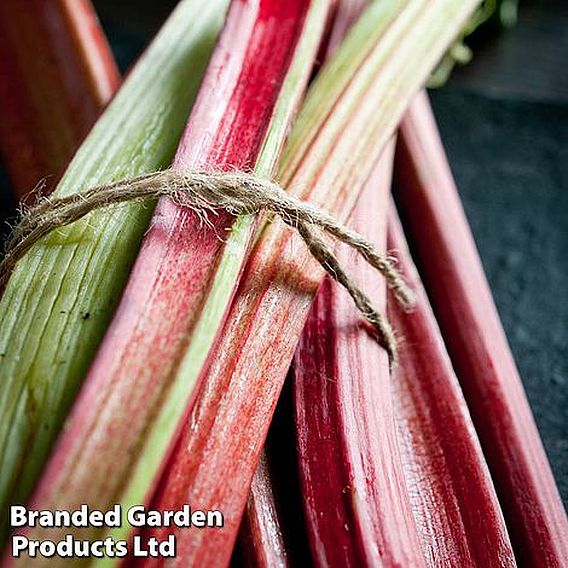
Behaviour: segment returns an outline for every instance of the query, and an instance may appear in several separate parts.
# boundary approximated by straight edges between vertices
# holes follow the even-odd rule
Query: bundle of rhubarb
[[[470,234],[423,87],[456,40],[488,11],[475,0],[290,0],[182,0],[121,85],[105,39],[89,0],[29,0],[0,6],[0,149],[17,191],[47,179],[33,216],[50,229],[28,233],[29,246],[5,279],[0,306],[0,503],[5,564],[42,564],[54,559],[109,564],[200,566],[250,565],[395,566],[560,566],[568,564],[568,522]],[[55,204],[81,204],[168,167],[176,180],[196,172],[210,180],[244,171],[262,189],[271,180],[287,191],[274,208],[280,217],[252,208],[205,202],[204,209],[189,207],[157,186],[142,199],[133,192],[69,219],[54,213]],[[326,221],[327,234],[289,207],[300,201]],[[393,332],[387,348],[364,317]],[[390,197],[393,171],[404,230]],[[406,245],[404,229],[413,240],[419,275]],[[386,276],[354,257],[353,245]],[[335,245],[329,234],[348,234],[347,244]]]

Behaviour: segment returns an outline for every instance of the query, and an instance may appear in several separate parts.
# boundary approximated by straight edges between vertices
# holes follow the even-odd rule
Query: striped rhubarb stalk
[[[515,562],[495,492],[470,417],[419,280],[413,269],[396,215],[391,213],[389,220],[389,249],[397,250],[401,268],[420,298],[412,314],[405,313],[391,294],[388,314],[402,338],[399,364],[391,382],[387,369],[376,362],[375,347],[353,324],[354,312],[337,286],[327,279],[320,289],[296,354],[296,419],[301,477],[312,552],[317,565],[408,565],[395,555],[397,539],[417,531],[422,546],[413,549],[420,558],[410,560],[411,566],[424,562],[429,566],[514,566]],[[380,211],[375,205],[361,203],[361,216],[369,229],[370,221]],[[403,522],[396,517],[410,511],[405,499],[408,494],[412,506],[411,521]],[[403,444],[399,453],[395,421]],[[375,519],[375,527],[368,525],[370,519]],[[398,497],[398,507],[391,502]],[[393,419],[392,394],[395,404]]]
[[[338,0],[337,10],[335,12],[331,30],[326,47],[326,57],[330,57],[337,49],[354,23],[369,4],[369,0]]]
[[[192,393],[192,374],[176,378],[173,372],[193,327],[197,327],[193,345],[197,352],[193,374],[206,361],[208,342],[213,341],[218,319],[223,319],[225,298],[230,296],[255,222],[252,216],[241,217],[227,242],[221,239],[235,219],[225,214],[211,219],[215,226],[213,232],[202,227],[195,214],[166,200],[160,201],[119,307],[51,460],[32,500],[36,508],[74,508],[83,503],[101,510],[120,502],[124,510],[144,501],[168,451],[172,439]],[[174,161],[174,169],[252,169],[261,176],[271,176],[289,124],[307,84],[327,16],[327,2],[302,0],[284,3],[275,0],[243,1],[234,0]],[[201,306],[207,282],[211,289],[210,305]],[[127,524],[112,533],[116,539],[128,536]],[[100,532],[95,529],[82,535],[93,539]]]
[[[153,506],[163,510],[176,509],[186,502],[197,508],[223,510],[226,526],[214,531],[177,531],[178,565],[224,564],[229,560],[256,464],[276,402],[322,274],[303,247],[299,237],[276,222],[266,227],[249,260],[221,338],[211,358],[211,364],[153,502]],[[379,153],[392,134],[406,106],[475,6],[476,2],[435,0],[431,1],[382,1],[371,5],[335,56],[322,70],[312,86],[291,136],[278,178],[290,191],[326,208],[341,220],[346,219]],[[149,535],[164,537],[171,530],[148,530]],[[191,358],[185,358],[181,366],[190,364]]]
[[[119,85],[120,78],[108,44],[89,0],[29,0],[25,2],[11,1],[0,1],[0,105],[2,116],[0,123],[0,150],[16,196],[21,197],[46,177],[50,188],[54,186],[79,144]]]
[[[296,352],[294,368],[295,406],[299,469],[307,525],[313,560],[317,566],[423,566],[424,562],[407,494],[397,442],[392,400],[388,357],[360,322],[356,311],[343,290],[326,278],[319,290]],[[354,212],[354,223],[382,250],[386,245],[387,216],[394,146],[390,146],[383,154]],[[370,287],[377,277],[365,267],[351,266],[351,271]],[[375,304],[386,308],[386,288],[378,281],[373,287]],[[353,265],[353,259],[348,250],[340,249],[340,260]]]
[[[279,507],[273,485],[273,481],[265,453],[263,452],[261,456],[252,481],[240,531],[240,537],[239,542],[245,566],[263,568],[284,568],[290,565],[289,551],[284,536],[284,530],[279,513]]]
[[[0,510],[4,521],[8,502],[23,502],[32,487],[111,317],[152,212],[152,204],[132,204],[96,213],[66,229],[55,232],[40,243],[17,266],[8,283],[0,304],[0,455]],[[223,18],[226,0],[184,0],[148,49],[78,151],[55,191],[60,196],[102,183],[164,167],[169,164],[200,82]]]
[[[253,478],[239,533],[239,540],[234,557],[242,559],[246,566],[268,567],[277,566],[312,566],[306,527],[304,520],[302,498],[298,474],[298,459],[293,414],[292,369],[279,399],[264,448]]]
[[[489,472],[473,424],[426,295],[412,262],[396,212],[392,206],[389,218],[388,248],[395,251],[400,268],[418,295],[418,303],[411,314],[402,311],[393,296],[388,296],[388,315],[401,337],[400,362],[393,375],[390,389],[394,398],[402,462],[411,504],[426,563],[430,567],[445,566],[459,568],[465,566],[492,567],[516,566],[503,517]]]
[[[451,173],[426,95],[422,94],[416,100],[402,123],[396,170],[398,194],[402,211],[416,249],[424,280],[489,465],[519,563],[530,566],[564,566],[568,564],[568,521],[517,370],[504,333]]]
[[[275,493],[275,480],[268,468],[266,454],[270,452],[270,432],[251,483],[251,486],[239,533],[237,548],[244,560],[245,566],[268,566],[273,565],[286,566],[290,564],[290,547],[283,537],[284,529],[279,511],[281,505]],[[329,37],[324,46],[324,61],[330,58],[342,41],[353,23],[360,15],[368,3],[366,0],[340,0],[333,11]],[[284,393],[280,396],[271,427],[271,432],[278,421],[278,414],[288,413],[282,420],[293,431],[294,457],[297,463],[295,432],[294,434],[293,407],[286,392],[291,390],[285,388]],[[297,478],[297,464],[290,461],[285,466],[284,475],[290,478]],[[295,512],[296,524],[298,518],[303,517],[303,508],[297,508]],[[290,401],[289,408],[284,405]],[[289,373],[293,373],[293,364]],[[280,447],[283,441],[278,440]]]

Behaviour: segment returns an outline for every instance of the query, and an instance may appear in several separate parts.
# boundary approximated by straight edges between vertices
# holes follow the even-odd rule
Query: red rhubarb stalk
[[[325,279],[318,293],[295,355],[295,406],[300,477],[312,555],[316,566],[423,566],[424,562],[407,496],[397,443],[390,384],[389,362],[386,354],[363,326],[348,296],[329,279]],[[384,249],[386,245],[386,222],[394,145],[383,156],[355,210],[353,221],[359,230],[364,231],[376,246]],[[373,299],[378,306],[386,307],[386,289],[366,267],[352,267],[350,271],[374,290]],[[341,261],[353,264],[353,256],[343,249],[339,252]]]
[[[240,532],[240,545],[245,565],[249,567],[266,568],[284,568],[290,565],[287,549],[283,534],[282,521],[279,515],[277,500],[275,495],[266,455],[262,453],[252,481]]]
[[[274,493],[273,484],[266,461],[266,455],[269,449],[265,446],[251,483],[251,487],[239,533],[239,541],[238,548],[242,551],[246,566],[267,566],[271,564],[284,566],[288,564],[287,552],[282,535],[282,529],[277,513],[277,503]],[[323,62],[330,57],[344,38],[349,28],[366,6],[367,0],[341,0],[333,6],[331,17],[329,36],[323,46]],[[287,463],[286,468],[286,475],[297,476],[293,463]],[[284,419],[294,428],[294,423],[289,415]],[[282,396],[276,409],[281,409],[283,405]],[[304,511],[298,511],[299,515]]]
[[[246,566],[269,567],[276,565],[285,566],[306,566],[312,564],[303,511],[302,497],[297,473],[298,459],[293,419],[292,380],[289,380],[279,401],[261,457],[253,479],[239,534],[239,541],[236,551],[243,560]]]
[[[272,512],[277,510],[278,503],[273,488],[274,481],[270,476],[266,462],[266,454],[269,450],[268,441],[262,454],[253,478],[239,534],[239,549],[243,554],[246,566],[267,566],[267,559],[286,565],[282,561],[288,562],[285,544],[281,535],[283,531],[278,516]],[[324,60],[329,58],[343,40],[349,28],[360,15],[367,4],[367,0],[340,0],[334,8],[329,37],[324,47]],[[276,413],[288,412],[284,420],[294,432],[294,421],[292,417],[293,405],[288,408],[284,406],[286,399],[292,397],[280,397]],[[297,477],[296,464],[289,461],[286,465],[284,476]],[[303,515],[303,510],[297,510],[296,515]],[[294,448],[296,443],[294,438]]]
[[[286,557],[287,552],[282,537],[282,529],[276,514],[277,505],[266,461],[266,455],[269,450],[267,444],[261,456],[253,478],[239,534],[239,542],[238,547],[242,552],[247,566],[266,566],[268,558],[285,566],[288,561]],[[330,57],[345,37],[350,26],[360,15],[367,3],[367,0],[339,0],[332,8],[329,36],[322,46],[323,56],[323,62]],[[297,473],[293,463],[287,463],[286,468],[286,475],[296,477]],[[294,423],[290,415],[284,419],[294,429]],[[281,397],[278,403],[277,410],[282,408],[284,402]],[[303,515],[303,510],[297,513]]]
[[[295,423],[298,451],[298,467],[308,534],[313,558],[317,566],[391,564],[405,556],[405,564],[422,565],[424,561],[417,544],[418,540],[404,486],[404,478],[397,444],[391,397],[384,394],[390,391],[389,363],[374,343],[370,344],[364,330],[357,326],[353,311],[341,290],[326,277],[317,295],[296,353],[294,369]],[[374,238],[374,244],[384,249],[386,243],[386,212],[392,172],[393,145],[382,158],[354,212],[360,230]],[[367,4],[364,0],[340,1],[327,52],[333,53],[348,29]],[[377,287],[378,305],[386,306],[386,288]],[[353,261],[343,252],[347,262]]]
[[[235,219],[223,214],[211,219],[215,228],[204,228],[193,213],[166,200],[160,200],[121,303],[70,416],[66,427],[32,501],[36,508],[74,508],[83,502],[96,509],[104,509],[119,501],[125,508],[143,502],[168,451],[170,441],[191,395],[192,381],[178,381],[176,390],[172,393],[172,374],[195,321],[223,250],[224,240],[220,239]],[[231,6],[224,29],[214,53],[174,162],[174,169],[210,169],[253,168],[261,175],[271,175],[289,123],[307,81],[319,41],[317,31],[325,23],[325,3],[296,0],[284,3],[273,0],[235,0]],[[308,13],[312,13],[310,43],[300,42]],[[123,527],[114,537],[124,537],[128,529]],[[87,535],[92,537],[98,532],[95,528]],[[285,98],[279,95],[286,88]]]
[[[153,507],[163,510],[178,509],[184,502],[203,509],[221,509],[225,516],[225,527],[212,531],[181,531],[174,528],[178,546],[178,565],[225,564],[229,560],[255,468],[282,384],[322,275],[294,232],[273,223],[265,229],[250,258],[209,369],[153,502]],[[280,172],[280,180],[291,192],[326,208],[341,220],[346,219],[380,152],[392,134],[407,104],[476,3],[436,1],[427,6],[412,2],[391,27],[386,19],[385,43],[376,41],[360,65],[346,81],[338,63],[357,36],[350,35],[334,60],[324,67],[312,87],[294,130]],[[372,5],[358,23],[357,32],[369,25],[376,37],[378,24],[385,25],[386,14],[376,15],[390,3],[381,2]],[[148,534],[162,539],[171,529],[148,530]],[[338,73],[330,91],[327,83],[331,72]]]
[[[484,451],[498,494],[518,561],[529,566],[568,566],[568,521],[513,358],[508,345],[451,173],[426,95],[421,93],[402,122],[396,169],[398,193],[401,207],[416,249],[425,283]]]
[[[108,44],[89,0],[31,0],[25,1],[0,1],[0,150],[16,196],[21,197],[32,189],[41,180],[47,177],[48,187],[53,187],[79,144],[119,85],[120,78]]]
[[[395,414],[398,427],[402,461],[409,495],[422,548],[428,567],[445,566],[459,568],[464,566],[499,567],[516,565],[503,517],[477,435],[426,295],[412,262],[396,212],[392,206],[389,218],[388,248],[394,251],[399,261],[398,265],[417,294],[417,304],[411,314],[403,311],[391,294],[388,298],[388,316],[401,338],[398,365],[392,377],[391,388],[395,403]]]

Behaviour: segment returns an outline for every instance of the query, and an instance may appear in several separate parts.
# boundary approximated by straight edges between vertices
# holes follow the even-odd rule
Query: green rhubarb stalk
[[[0,381],[3,387],[0,393],[0,511],[4,511],[8,501],[21,501],[25,499],[43,463],[113,313],[153,209],[153,204],[129,204],[96,213],[70,227],[56,231],[37,245],[17,266],[8,283],[0,305]],[[91,186],[162,168],[170,163],[223,20],[228,0],[184,0],[179,5],[80,148],[55,191],[59,197],[83,190]]]

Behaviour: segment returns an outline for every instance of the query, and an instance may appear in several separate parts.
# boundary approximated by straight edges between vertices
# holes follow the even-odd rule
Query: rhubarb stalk
[[[200,318],[194,347],[199,349],[191,372],[195,375],[208,355],[207,343],[214,339],[218,319],[223,319],[225,297],[230,298],[254,224],[254,216],[242,216],[226,244],[218,235],[225,235],[235,219],[225,214],[210,219],[215,228],[202,227],[196,214],[165,199],[158,206],[120,305],[48,467],[31,502],[40,508],[73,508],[84,502],[93,508],[105,509],[118,501],[125,511],[132,505],[143,503],[163,462],[193,390],[192,374],[177,378],[172,374],[195,320]],[[319,0],[282,3],[274,0],[244,1],[234,0],[173,164],[175,169],[252,169],[260,176],[271,176],[290,122],[307,84],[326,19],[327,3]],[[209,308],[200,309],[206,284],[212,288]],[[126,525],[112,533],[115,538],[124,538],[129,534]],[[84,535],[93,538],[100,532],[95,528]]]
[[[568,564],[568,521],[513,358],[508,345],[452,176],[426,95],[422,93],[413,104],[402,123],[397,159],[397,192],[403,215],[416,248],[422,274],[453,363],[471,413],[495,484],[518,560],[522,564],[533,566],[564,566]]]
[[[343,294],[327,277],[319,290],[296,352],[294,369],[295,425],[299,458],[298,467],[310,545],[314,562],[319,566],[332,565],[391,564],[404,558],[406,564],[420,565],[424,563],[404,486],[404,481],[394,425],[388,361],[354,321],[352,307],[346,302]],[[394,145],[383,155],[353,213],[365,235],[372,233],[376,246],[386,247],[386,206],[390,189]],[[363,10],[366,2],[357,0],[340,2],[327,53],[334,52],[347,29]],[[382,306],[386,307],[386,289],[382,286],[376,290]],[[345,255],[347,262],[353,261]]]
[[[240,533],[240,545],[246,566],[262,568],[283,568],[290,566],[289,555],[284,539],[282,521],[279,517],[278,507],[266,456],[263,452],[260,458],[251,485]]]
[[[390,386],[389,360],[386,354],[360,323],[357,313],[343,290],[326,278],[319,290],[295,355],[295,407],[300,477],[313,560],[317,566],[423,566],[424,562],[407,495],[397,443]],[[386,247],[386,223],[394,145],[382,156],[354,212],[354,223],[382,249]],[[386,288],[378,282],[373,288],[375,302],[386,308]],[[350,267],[369,287],[376,277],[364,267]],[[340,250],[340,260],[353,264],[353,259],[347,250]]]
[[[0,2],[0,105],[2,116],[0,123],[0,150],[15,193],[19,197],[32,190],[37,183],[44,179],[53,187],[81,141],[119,85],[118,70],[93,8],[89,0],[31,0],[26,2],[10,1]]]
[[[392,377],[391,390],[394,399],[403,467],[408,491],[423,552],[428,567],[447,566],[511,567],[516,565],[503,517],[491,478],[468,410],[425,293],[411,259],[396,212],[392,206],[389,218],[388,246],[399,260],[399,267],[416,292],[418,300],[412,313],[405,313],[390,294],[388,298],[388,315],[401,337],[399,364]]]
[[[281,387],[322,274],[305,250],[299,237],[276,222],[265,228],[248,262],[221,338],[211,358],[211,364],[160,485],[152,506],[165,510],[175,509],[185,502],[200,508],[221,509],[225,515],[225,527],[212,531],[176,531],[179,564],[224,563],[228,561],[240,522],[252,476]],[[404,109],[475,6],[476,2],[436,0],[407,2],[377,2],[370,6],[332,60],[324,66],[312,86],[287,146],[278,178],[289,191],[326,208],[341,220],[346,219],[381,149],[392,135]],[[164,537],[171,529],[148,530],[148,535]],[[188,356],[182,363],[181,372],[192,362]]]
[[[251,486],[239,533],[237,549],[244,558],[245,566],[268,566],[272,564],[286,566],[289,562],[289,546],[284,542],[283,535],[284,530],[278,509],[279,502],[275,493],[275,481],[268,467],[266,455],[270,450],[270,432],[251,483]],[[323,63],[330,57],[344,39],[348,30],[361,13],[367,4],[367,0],[340,0],[333,11],[329,36],[324,47]],[[285,389],[279,400],[271,426],[271,432],[278,423],[279,413],[281,422],[288,426],[292,433],[294,463],[290,460],[285,464],[283,475],[293,479],[297,478],[297,457],[291,396],[285,396],[291,389]],[[303,507],[295,511],[295,519],[303,517]],[[283,441],[278,439],[278,447],[274,449],[281,454]],[[293,375],[294,365],[290,371]]]
[[[0,380],[3,386],[0,396],[0,506],[4,521],[7,503],[23,501],[31,489],[110,319],[152,211],[152,203],[127,205],[94,214],[68,228],[55,232],[40,243],[17,266],[8,283],[0,304]],[[61,196],[98,184],[164,167],[169,164],[189,109],[196,93],[223,17],[225,0],[184,0],[179,6],[131,74],[76,154],[55,192]]]
[[[298,461],[293,415],[292,379],[285,385],[272,421],[264,449],[253,479],[239,534],[239,543],[237,549],[244,558],[246,566],[270,567],[278,564],[282,566],[312,565],[306,527],[304,521],[302,497],[297,473]]]

